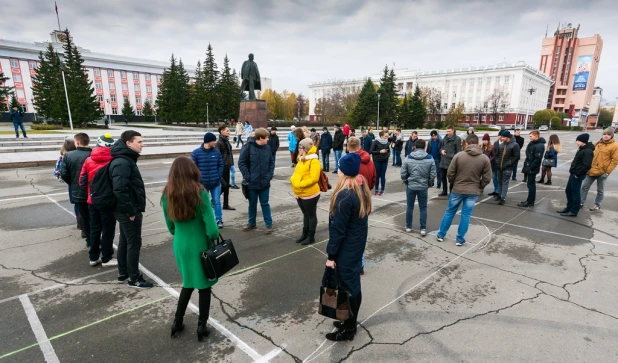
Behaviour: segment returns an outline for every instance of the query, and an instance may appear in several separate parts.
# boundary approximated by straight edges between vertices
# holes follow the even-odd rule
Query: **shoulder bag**
[[[235,249],[231,240],[224,240],[220,233],[218,241],[213,241],[216,245],[201,253],[200,257],[203,269],[206,277],[209,281],[213,281],[219,278],[236,266],[239,262]]]
[[[340,287],[337,268],[333,269],[326,266],[320,292],[318,314],[333,319],[343,321],[348,319],[354,315],[350,310],[349,293]]]

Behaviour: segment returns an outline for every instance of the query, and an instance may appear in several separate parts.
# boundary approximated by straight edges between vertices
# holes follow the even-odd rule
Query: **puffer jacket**
[[[453,136],[446,136],[441,140],[440,145],[440,156],[441,154],[440,163],[440,169],[448,169],[449,166],[454,157],[457,153],[461,152],[461,138],[453,133]],[[442,151],[446,151],[446,155],[442,155]]]
[[[616,143],[614,138],[613,138],[606,142],[602,140],[596,143],[595,146],[594,157],[591,168],[588,172],[588,175],[593,176],[600,176],[604,174],[611,174],[618,164],[618,143]]]
[[[365,177],[370,190],[373,190],[376,182],[376,174],[375,165],[371,161],[371,157],[369,153],[363,150],[360,150],[356,152],[361,158],[361,163],[359,173],[360,174]]]
[[[238,167],[243,177],[243,184],[247,184],[249,189],[260,190],[266,189],[270,187],[270,182],[274,175],[275,163],[268,145],[258,145],[253,138],[249,138],[246,144],[241,150],[238,162]]]
[[[201,174],[201,182],[205,188],[205,189],[210,190],[220,185],[220,180],[223,174],[224,164],[222,156],[219,150],[216,148],[207,149],[202,145],[191,153],[190,157],[197,166]]]
[[[116,198],[116,206],[114,212],[124,214],[131,217],[136,215],[136,213],[145,211],[146,199],[145,188],[141,174],[136,163],[140,155],[124,144],[120,139],[112,145],[111,152],[113,159],[110,163],[110,170],[114,194]]]
[[[404,160],[400,172],[401,178],[407,185],[410,190],[424,190],[430,187],[437,174],[435,163],[432,156],[427,153],[424,149],[416,149],[409,154]]]
[[[95,175],[98,170],[102,168],[109,163],[112,159],[111,152],[111,148],[105,147],[97,147],[92,150],[91,156],[85,160],[80,174],[79,183],[80,187],[85,188],[87,192],[87,203],[92,204],[90,192],[90,184]]]
[[[512,170],[514,165],[519,161],[520,157],[520,149],[518,144],[513,140],[509,142],[504,142],[500,145],[496,151],[496,155],[495,164],[498,170],[502,171],[507,170]]]
[[[87,147],[77,147],[77,149],[69,152],[64,155],[61,170],[61,179],[67,184],[71,186],[71,196],[74,203],[83,203],[87,202],[88,197],[85,189],[79,187],[79,179],[82,168],[85,161],[91,154],[91,149]]]
[[[320,135],[321,139],[320,144],[320,150],[324,152],[328,152],[332,149],[333,141],[332,135],[327,131],[327,132]]]
[[[570,168],[569,173],[581,177],[587,174],[591,168],[593,163],[595,147],[590,141],[587,144],[580,147],[579,148],[571,164]]]
[[[220,135],[217,141],[215,146],[220,152],[223,160],[224,168],[229,169],[234,163],[232,151],[232,147],[227,136]]]
[[[300,198],[312,196],[320,193],[320,189],[318,183],[320,177],[321,165],[316,154],[317,150],[315,146],[312,146],[303,160],[299,157],[299,158],[293,173],[290,179],[293,191],[296,197]]]
[[[294,131],[292,131],[288,134],[287,138],[288,144],[288,150],[291,152],[295,152],[296,150],[297,145],[298,141],[295,136],[294,133]]]
[[[458,194],[478,195],[482,193],[485,187],[489,184],[492,179],[491,165],[489,159],[484,155],[480,145],[468,145],[463,152],[456,155],[453,159],[447,173],[447,178],[450,184],[454,186],[452,192]]]
[[[389,145],[388,143],[384,144],[383,144],[378,140],[374,140],[371,147],[370,152],[373,158],[374,163],[375,162],[386,162],[389,160],[390,154],[390,150]],[[385,153],[381,153],[380,151],[384,149],[388,151]]]
[[[371,148],[371,143],[372,145],[373,139],[368,135],[364,137],[362,137],[360,138],[362,149],[367,152],[369,152]]]
[[[541,137],[534,141],[530,141],[527,146],[526,151],[526,157],[522,171],[523,174],[530,175],[534,175],[539,173],[541,168],[545,148],[546,140]]]

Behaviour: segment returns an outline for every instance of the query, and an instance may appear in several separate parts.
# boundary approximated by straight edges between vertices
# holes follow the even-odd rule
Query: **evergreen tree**
[[[131,121],[135,116],[135,111],[130,102],[127,96],[124,99],[123,107],[121,111],[122,114],[126,120]]]
[[[357,104],[354,110],[351,126],[358,128],[360,126],[370,126],[375,124],[377,120],[377,111],[378,99],[375,84],[369,78],[364,85],[359,95]]]
[[[240,103],[241,99],[240,94],[240,88],[236,80],[236,76],[229,67],[229,60],[226,54],[224,59],[223,68],[219,82],[218,87],[219,104],[217,106],[218,114],[221,118],[229,120],[233,119],[237,120],[239,115]]]
[[[200,62],[198,59],[195,75],[195,81],[190,90],[190,99],[187,108],[187,117],[188,121],[199,123],[206,121],[207,105],[207,93],[206,91],[204,73]]]
[[[398,112],[398,120],[397,125],[402,128],[407,128],[405,129],[413,128],[411,121],[410,106],[410,97],[407,95],[403,97],[399,105]]]
[[[9,104],[9,109],[12,109],[17,106],[18,110],[23,111],[22,107],[15,95],[14,92],[11,96],[10,105]]]
[[[398,100],[396,90],[394,69],[389,71],[388,66],[385,66],[383,75],[380,82],[380,86],[378,91],[381,95],[380,100],[380,124],[386,126],[390,125],[395,119],[396,121]]]
[[[425,119],[427,115],[427,108],[423,101],[421,90],[417,84],[416,88],[410,102],[410,125],[405,127],[415,128],[413,129],[420,128],[424,125]]]
[[[88,79],[88,76],[84,70],[83,59],[71,37],[68,29],[64,31],[66,40],[63,46],[64,50],[64,68],[68,95],[70,103],[72,119],[74,123],[83,125],[90,121],[97,120],[103,116],[99,103],[96,98],[92,81]]]
[[[209,105],[209,110],[210,120],[215,119],[222,118],[221,114],[217,87],[219,84],[219,73],[213,52],[213,48],[209,42],[203,68],[207,98],[206,101]]]
[[[6,110],[6,104],[9,94],[10,94],[13,87],[10,87],[6,86],[6,82],[9,78],[4,76],[3,72],[0,71],[0,111],[2,111]]]
[[[179,121],[183,121],[187,124],[187,108],[190,98],[191,93],[190,90],[190,78],[187,72],[184,67],[182,59],[180,59],[178,66],[178,89],[176,101],[176,106],[175,106],[179,113],[180,118]]]
[[[68,121],[68,115],[61,70],[61,61],[59,56],[50,43],[47,47],[45,53],[39,52],[39,62],[36,74],[32,79],[33,84],[32,87],[34,102],[36,104],[37,112],[41,117],[64,122]]]
[[[158,109],[158,114],[168,123],[175,122],[179,123],[187,120],[187,116],[191,113],[186,111],[189,100],[190,93],[189,88],[189,78],[187,73],[181,60],[177,63],[173,53],[170,60],[170,67],[164,70],[159,90],[159,94],[156,102]]]
[[[149,122],[155,121],[154,120],[154,111],[151,103],[148,99],[144,102],[143,106],[142,113],[143,111],[144,121]]]

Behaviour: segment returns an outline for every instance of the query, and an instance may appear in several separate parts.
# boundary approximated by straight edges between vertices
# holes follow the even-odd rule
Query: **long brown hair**
[[[367,180],[359,174],[362,179],[362,185],[357,181],[357,177],[351,177],[344,175],[340,176],[334,189],[330,202],[330,214],[334,215],[335,210],[340,192],[345,189],[351,189],[358,198],[360,202],[359,214],[358,218],[363,218],[371,213],[372,207],[371,191],[368,186]]]
[[[554,146],[555,151],[558,153],[562,152],[561,151],[561,146],[560,141],[557,134],[552,134],[549,138],[549,142],[547,145],[547,146],[546,150],[549,151],[551,146]]]
[[[167,196],[167,212],[168,216],[171,221],[187,221],[194,218],[199,204],[203,204],[201,196],[201,191],[203,187],[201,183],[201,174],[195,163],[187,157],[182,156],[175,159],[170,169],[167,184],[162,192],[161,204],[164,197]]]

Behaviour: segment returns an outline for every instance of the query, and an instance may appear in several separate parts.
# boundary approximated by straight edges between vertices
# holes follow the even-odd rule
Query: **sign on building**
[[[590,70],[592,62],[592,55],[588,55],[586,56],[579,56],[575,75],[574,79],[573,88],[574,91],[579,91],[586,90]]]

